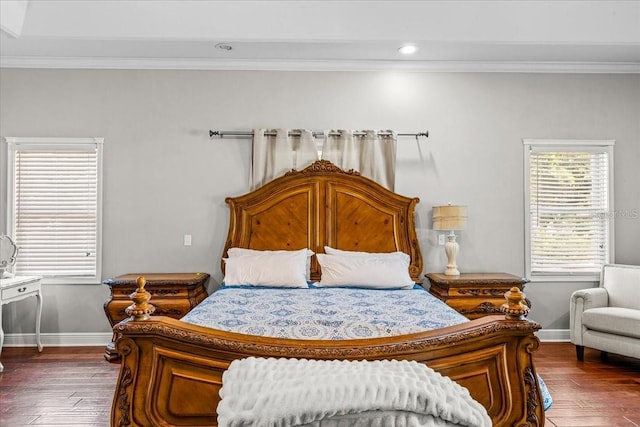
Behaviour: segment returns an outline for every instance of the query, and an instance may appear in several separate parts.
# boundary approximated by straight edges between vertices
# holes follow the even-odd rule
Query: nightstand
[[[530,280],[506,273],[463,273],[458,276],[449,276],[439,273],[429,273],[425,274],[431,285],[429,292],[468,318],[473,319],[492,314],[501,314],[500,306],[506,302],[504,294],[513,287],[518,287],[521,291]],[[526,304],[530,306],[528,299]]]
[[[38,351],[42,351],[43,348],[40,337],[40,327],[43,302],[41,288],[41,277],[33,276],[15,276],[17,277],[5,278],[0,279],[0,353],[4,340],[4,333],[2,327],[2,305],[18,301],[33,296],[37,298],[36,313],[35,334]],[[3,366],[0,361],[0,372],[3,372]]]
[[[155,306],[154,316],[166,316],[178,319],[182,317],[208,296],[206,285],[210,277],[207,273],[134,273],[119,276],[106,280],[102,283],[110,287],[111,293],[110,297],[104,304],[104,311],[112,327],[128,317],[124,310],[132,304],[130,296],[137,288],[137,277],[144,276],[146,280],[145,288],[151,295],[150,303]],[[117,337],[114,333],[112,342],[108,344],[104,356],[107,361],[118,361],[120,357],[115,348],[114,344]]]

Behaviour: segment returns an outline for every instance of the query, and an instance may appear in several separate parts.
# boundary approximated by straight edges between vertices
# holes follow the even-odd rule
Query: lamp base
[[[448,262],[444,275],[451,276],[459,276],[460,273],[457,267],[456,260],[457,255],[459,251],[459,245],[456,241],[456,235],[452,230],[448,236],[448,240],[445,246],[445,252],[447,256]]]
[[[460,275],[460,271],[454,266],[455,267],[451,267],[447,266],[446,271],[445,269],[444,275],[451,276],[458,276]]]

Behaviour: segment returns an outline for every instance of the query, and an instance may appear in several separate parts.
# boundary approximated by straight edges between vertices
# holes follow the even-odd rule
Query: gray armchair
[[[590,347],[601,351],[604,358],[608,352],[636,358],[640,358],[640,266],[608,264],[603,267],[601,274],[599,287],[579,290],[572,294],[570,304],[570,334],[571,342],[576,345],[577,360],[582,361],[584,356],[584,347]]]

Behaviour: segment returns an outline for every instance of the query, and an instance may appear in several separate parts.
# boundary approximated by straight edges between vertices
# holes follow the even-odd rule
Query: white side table
[[[2,306],[6,304],[24,299],[33,296],[37,297],[37,306],[35,332],[38,349],[41,352],[43,348],[40,337],[40,328],[43,300],[41,290],[41,277],[33,276],[27,276],[19,277],[20,276],[0,279],[0,354],[4,340],[4,332],[2,328]],[[0,372],[3,372],[3,366],[0,361]]]

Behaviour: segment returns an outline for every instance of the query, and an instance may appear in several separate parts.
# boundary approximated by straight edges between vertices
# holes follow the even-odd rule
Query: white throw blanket
[[[325,427],[370,426],[390,427],[449,426],[491,427],[491,421],[484,407],[470,397],[468,390],[424,365],[413,361],[324,361],[300,359],[251,358],[235,360],[223,375],[223,385],[220,391],[221,400],[218,407],[218,422],[220,427],[278,427],[301,426]]]

